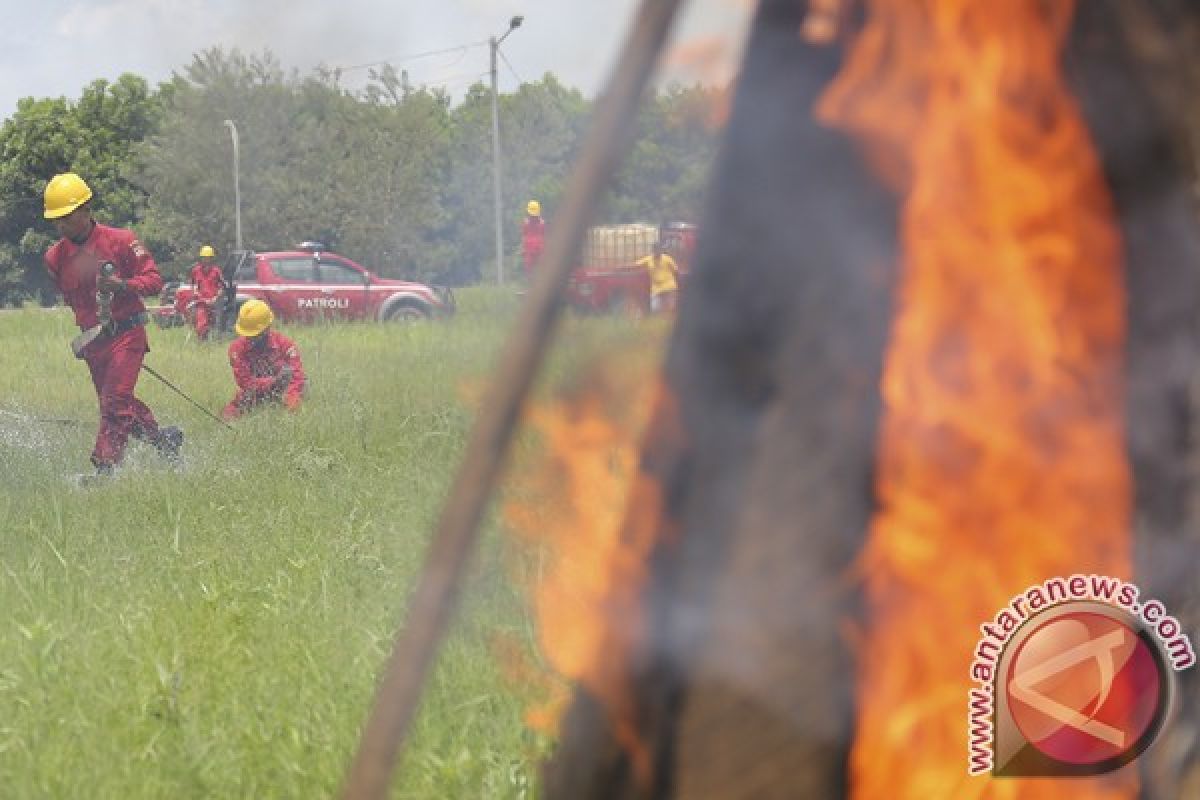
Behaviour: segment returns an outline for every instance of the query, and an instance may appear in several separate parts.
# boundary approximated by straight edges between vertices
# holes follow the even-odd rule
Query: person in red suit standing
[[[148,346],[145,328],[146,312],[141,297],[156,295],[164,285],[153,257],[131,231],[99,224],[91,215],[92,190],[75,172],[52,177],[44,191],[44,217],[51,220],[62,238],[45,253],[45,264],[53,282],[74,314],[75,321],[82,332],[72,345],[76,355],[87,363],[99,401],[100,424],[91,458],[99,475],[110,474],[122,460],[129,436],[150,442],[169,458],[177,458],[184,435],[176,427],[160,428],[152,411],[133,394]]]
[[[202,341],[208,339],[214,306],[226,285],[221,269],[215,262],[215,251],[211,246],[206,244],[199,249],[199,262],[193,266],[190,275],[194,290],[193,295],[194,313],[193,318],[197,338]]]
[[[527,215],[522,225],[522,248],[523,262],[526,278],[531,277],[533,270],[541,256],[544,248],[546,229],[546,224],[541,215],[540,203],[536,200],[531,200],[527,205]]]

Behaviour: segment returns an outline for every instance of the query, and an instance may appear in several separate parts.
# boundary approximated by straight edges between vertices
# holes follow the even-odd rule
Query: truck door
[[[370,316],[369,294],[370,290],[369,276],[366,271],[349,262],[330,256],[322,256],[318,266],[318,276],[319,288],[329,316],[353,319],[361,319]]]
[[[298,255],[273,259],[269,262],[275,278],[270,290],[270,302],[286,320],[310,321],[322,318],[326,303],[318,279],[317,264],[311,256]]]

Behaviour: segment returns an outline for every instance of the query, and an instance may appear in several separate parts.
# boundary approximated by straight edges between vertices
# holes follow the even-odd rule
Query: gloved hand
[[[294,372],[290,365],[284,365],[281,369],[276,381],[276,386],[280,388],[287,387],[291,382]]]
[[[115,273],[109,275],[102,272],[97,277],[97,291],[115,293],[124,291],[126,287],[125,281],[117,277]]]

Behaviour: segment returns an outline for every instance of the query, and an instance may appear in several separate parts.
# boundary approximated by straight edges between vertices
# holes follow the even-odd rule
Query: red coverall
[[[298,351],[293,341],[283,334],[268,329],[261,337],[236,339],[229,347],[229,358],[238,390],[234,398],[222,411],[225,419],[233,419],[258,405],[270,402],[281,402],[289,409],[293,410],[299,407],[306,385],[306,379]],[[285,366],[291,369],[291,379],[285,383],[282,377]]]
[[[531,275],[534,266],[541,256],[544,247],[545,233],[545,222],[542,217],[527,216],[522,225],[522,248],[524,268],[527,276]]]
[[[54,283],[74,312],[77,325],[84,331],[99,323],[95,294],[99,265],[108,260],[116,264],[116,277],[126,280],[127,290],[116,293],[110,306],[113,322],[120,322],[146,310],[141,298],[161,291],[163,283],[153,258],[131,231],[96,223],[84,244],[78,245],[65,238],[54,244],[45,254],[45,263]],[[133,395],[148,345],[144,326],[138,325],[113,337],[100,335],[85,348],[84,354],[99,400],[100,424],[91,460],[97,466],[114,466],[120,462],[129,436],[152,441],[158,438],[158,425],[150,409]]]
[[[197,337],[202,340],[207,339],[211,320],[213,304],[219,296],[221,291],[226,286],[220,267],[214,263],[208,264],[196,263],[189,274],[195,289],[193,297],[195,304],[195,312],[194,321]]]

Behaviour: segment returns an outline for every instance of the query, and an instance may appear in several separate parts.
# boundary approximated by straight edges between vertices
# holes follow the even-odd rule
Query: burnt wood
[[[616,743],[606,712],[582,691],[567,716],[560,746],[545,768],[547,798],[718,798],[837,797],[845,794],[846,755],[853,735],[853,663],[836,620],[854,618],[857,600],[845,574],[872,513],[871,475],[880,410],[878,391],[894,282],[896,207],[846,138],[813,122],[811,108],[840,65],[838,47],[809,47],[798,36],[808,4],[795,0],[763,0],[756,15],[702,229],[697,263],[681,309],[664,373],[679,408],[659,421],[678,423],[678,433],[647,444],[645,470],[668,490],[663,535],[645,598],[649,635],[623,666],[649,768],[643,772]],[[1094,0],[1079,3],[1063,61],[1102,159],[1123,235],[1128,303],[1126,389],[1127,446],[1135,484],[1136,576],[1146,594],[1161,598],[1193,635],[1200,629],[1200,496],[1197,492],[1200,326],[1200,227],[1196,204],[1196,154],[1200,152],[1200,7],[1189,0]],[[1200,690],[1195,669],[1183,674],[1178,716],[1141,762],[1145,798],[1200,797]]]
[[[1154,0],[1140,4],[1108,0],[1080,4],[1064,62],[1101,156],[1123,233],[1128,323],[1126,381],[1127,448],[1134,478],[1136,578],[1145,595],[1160,598],[1195,640],[1200,627],[1200,507],[1197,503],[1197,420],[1200,353],[1200,221],[1195,182],[1200,64],[1200,7],[1185,0]],[[1145,798],[1200,797],[1200,681],[1194,668],[1180,674],[1179,712],[1141,761]]]
[[[680,526],[680,536],[663,536],[645,601],[651,632],[627,669],[650,769],[643,775],[614,744],[605,718],[590,698],[581,696],[568,715],[559,750],[546,768],[548,798],[723,797],[835,797],[843,793],[853,716],[853,669],[840,624],[854,613],[855,598],[845,571],[863,541],[869,516],[882,357],[889,320],[895,249],[895,202],[866,168],[849,139],[814,122],[810,109],[841,63],[838,47],[810,47],[798,36],[807,6],[794,0],[766,0],[757,12],[700,235],[698,255],[664,368],[667,382],[678,402],[679,437],[647,447],[647,468],[668,490],[665,527]]]

